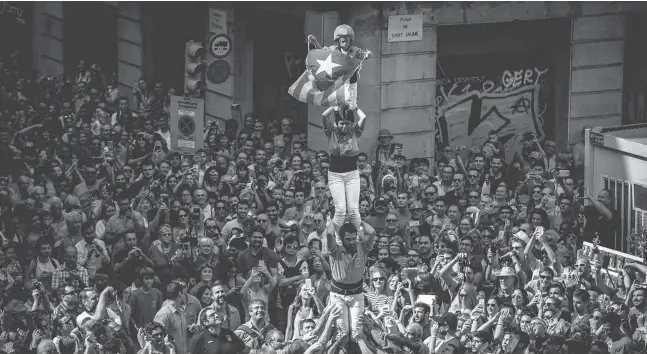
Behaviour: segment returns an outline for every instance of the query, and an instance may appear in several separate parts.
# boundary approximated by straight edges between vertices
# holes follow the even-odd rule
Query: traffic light
[[[206,50],[201,44],[190,41],[186,43],[185,58],[185,80],[184,91],[185,95],[193,97],[201,97],[203,89],[205,85],[203,76],[205,69],[205,65],[203,62],[203,58],[206,52]]]

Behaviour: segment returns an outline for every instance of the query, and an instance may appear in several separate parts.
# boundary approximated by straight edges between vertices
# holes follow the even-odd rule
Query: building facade
[[[117,73],[121,94],[128,96],[140,76],[182,86],[184,42],[191,40],[206,43],[213,33],[225,32],[233,41],[233,49],[227,59],[232,73],[223,84],[206,86],[206,119],[226,119],[230,117],[230,104],[239,102],[244,113],[253,111],[263,119],[290,117],[296,120],[298,129],[308,132],[310,150],[326,149],[325,136],[321,134],[320,109],[297,102],[287,95],[287,88],[303,72],[306,50],[305,37],[312,33],[326,44],[331,43],[334,28],[342,22],[354,27],[357,46],[371,50],[371,56],[362,66],[358,92],[358,104],[369,116],[361,150],[373,152],[380,129],[388,129],[403,146],[405,156],[433,158],[437,142],[470,146],[483,140],[490,130],[497,130],[506,140],[506,149],[513,150],[518,144],[518,136],[527,131],[558,142],[562,147],[579,142],[584,126],[607,126],[644,121],[645,89],[647,82],[645,5],[641,3],[606,2],[487,2],[269,3],[178,2],[174,3],[101,2],[88,9],[66,2],[36,2],[33,7],[32,52],[39,75],[57,75],[66,70],[73,70],[76,60],[93,54],[106,62],[103,66]],[[422,36],[420,40],[393,43],[388,41],[390,15],[422,15]],[[87,30],[88,25],[103,29],[99,35]]]

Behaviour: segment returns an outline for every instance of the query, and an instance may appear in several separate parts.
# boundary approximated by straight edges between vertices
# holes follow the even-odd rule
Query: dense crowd
[[[205,148],[188,157],[171,149],[168,104],[173,90],[160,81],[152,85],[143,78],[134,85],[132,102],[118,90],[115,75],[105,75],[99,66],[81,62],[75,75],[36,79],[20,67],[19,55],[0,60],[0,225],[1,353],[341,353],[630,353],[644,350],[647,337],[646,264],[627,262],[616,279],[601,276],[602,260],[594,253],[581,251],[583,240],[613,247],[619,219],[610,190],[594,196],[583,186],[583,147],[577,143],[570,152],[558,150],[555,141],[539,141],[531,132],[523,132],[523,147],[512,156],[505,156],[505,147],[493,130],[484,144],[472,146],[440,146],[434,167],[428,159],[406,156],[387,130],[380,131],[376,151],[357,154],[360,185],[361,236],[354,254],[333,228],[335,210],[328,183],[331,158],[327,151],[309,152],[305,134],[293,131],[293,122],[286,118],[236,114],[223,125],[209,124],[204,133]],[[365,311],[351,319],[362,331],[352,335],[337,324],[346,311],[330,301],[333,278],[359,271]],[[341,271],[332,260],[365,253],[366,262]]]

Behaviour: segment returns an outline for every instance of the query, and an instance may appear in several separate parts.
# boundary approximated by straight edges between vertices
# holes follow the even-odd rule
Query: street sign
[[[213,56],[218,59],[224,58],[229,55],[229,54],[233,48],[232,42],[229,36],[225,34],[217,34],[212,36],[209,42],[209,50],[212,55]]]
[[[203,148],[204,112],[204,100],[200,98],[185,97],[179,96],[171,96],[170,109],[170,124],[171,148],[185,154],[193,154],[198,150]]]
[[[217,59],[210,63],[208,67],[207,66],[206,76],[209,81],[214,84],[221,84],[225,82],[229,78],[231,74],[231,67],[229,63],[225,60],[221,59]]]

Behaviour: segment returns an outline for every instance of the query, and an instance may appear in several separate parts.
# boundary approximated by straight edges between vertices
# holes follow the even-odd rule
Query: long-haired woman
[[[294,299],[293,303],[288,307],[288,323],[286,333],[286,340],[293,340],[301,337],[300,329],[301,327],[301,322],[307,319],[312,319],[317,318],[323,313],[325,306],[321,300],[317,295],[314,287],[307,287],[305,282],[297,289],[297,295]]]

